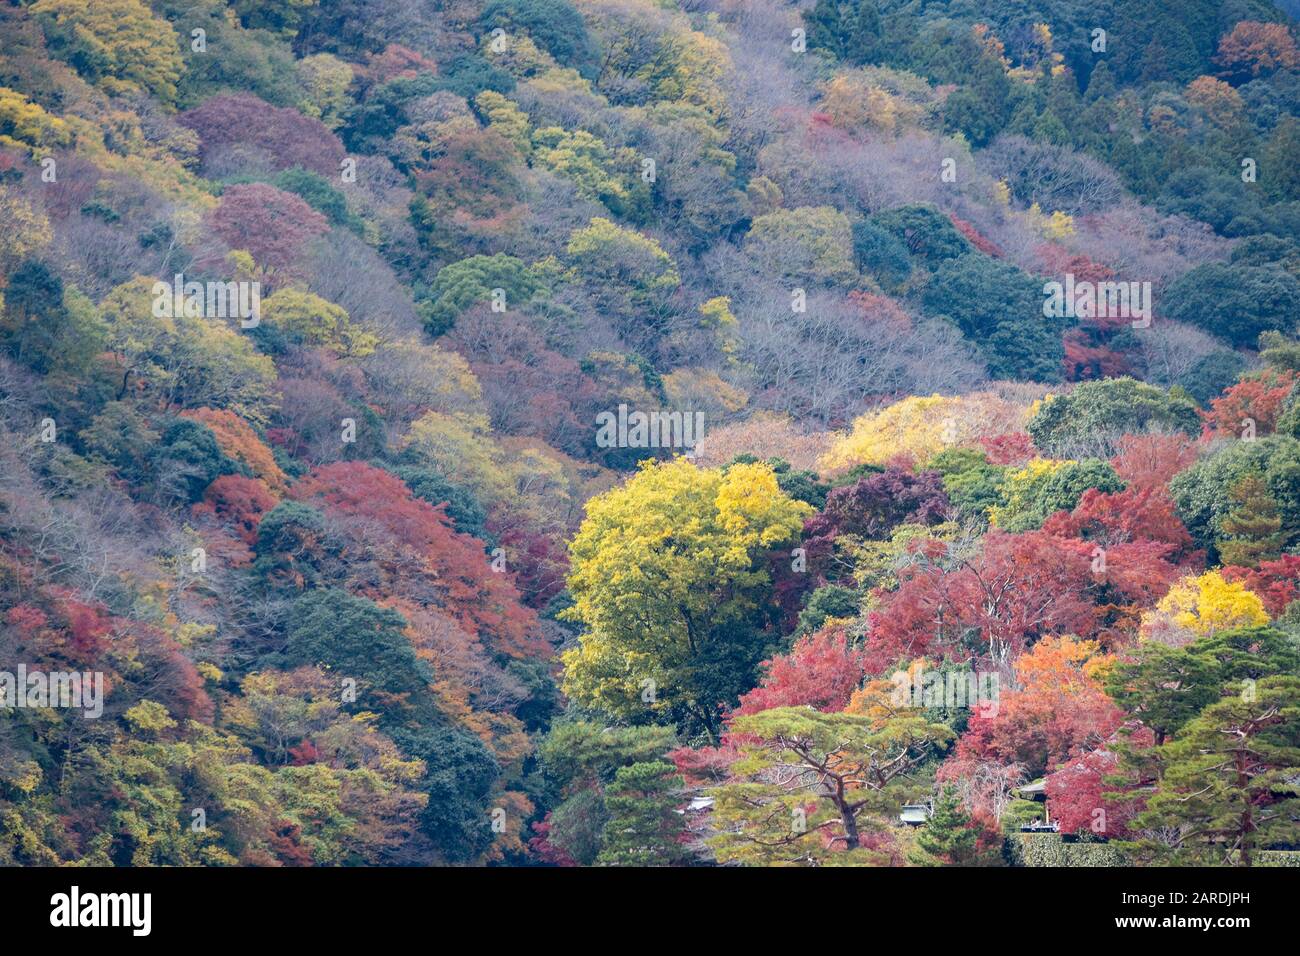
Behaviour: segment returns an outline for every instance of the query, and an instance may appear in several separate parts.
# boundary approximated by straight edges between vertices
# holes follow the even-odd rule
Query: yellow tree
[[[620,226],[605,218],[595,217],[587,226],[572,233],[565,250],[569,260],[580,275],[596,283],[630,289],[633,296],[658,294],[673,291],[680,283],[680,276],[670,256],[654,239]]]
[[[897,456],[908,456],[919,462],[925,461],[945,448],[972,444],[976,438],[1022,431],[1029,415],[1024,405],[990,392],[983,392],[956,397],[938,395],[910,397],[857,418],[848,433],[835,442],[822,460],[823,467],[829,470],[847,469],[860,464],[882,464]]]
[[[569,131],[555,126],[538,129],[532,135],[533,165],[547,169],[572,181],[582,196],[599,201],[616,214],[636,218],[648,209],[650,195],[646,184],[632,174],[638,165],[635,153],[625,149],[610,149],[603,140],[582,129]],[[499,108],[492,120],[494,127],[510,121]],[[503,134],[509,135],[512,130],[502,129]]]
[[[436,411],[429,411],[413,422],[404,439],[404,449],[413,461],[431,467],[450,481],[470,489],[479,500],[491,508],[510,496],[509,480],[505,473],[503,452],[491,437],[487,419],[479,416],[446,414]]]
[[[1142,626],[1143,637],[1179,646],[1194,639],[1232,628],[1268,624],[1269,617],[1260,598],[1239,582],[1229,582],[1217,571],[1211,571],[1196,577],[1188,577],[1174,586],[1150,613],[1144,616]]]
[[[4,228],[0,232],[0,261],[6,265],[0,268],[0,290],[5,282],[5,270],[48,245],[52,237],[49,222],[45,215],[19,196],[0,185],[0,222],[4,223]]]
[[[1045,485],[1063,468],[1073,463],[1072,461],[1035,457],[1023,466],[1008,473],[1004,490],[1005,503],[990,508],[989,518],[992,523],[1013,530],[1026,530],[1016,526],[1016,519],[1034,512],[1045,491]]]
[[[165,101],[174,102],[177,93],[176,86],[183,72],[179,39],[170,23],[153,15],[148,6],[140,0],[39,0],[29,10],[44,21],[48,44],[52,51],[77,67],[86,77],[111,93],[123,93],[142,87]]]
[[[304,342],[323,347],[341,356],[360,358],[372,354],[379,340],[376,334],[352,322],[346,310],[340,306],[311,293],[290,287],[278,290],[262,304],[262,318],[271,325],[275,326]]]
[[[119,386],[118,398],[124,398],[129,390],[150,395],[165,407],[173,405],[183,408],[229,408],[254,425],[265,425],[274,397],[275,367],[271,358],[258,352],[247,337],[220,320],[191,316],[170,317],[155,313],[154,281],[141,275],[112,289],[99,305],[108,330],[107,344],[116,361]]]
[[[899,104],[889,92],[872,82],[860,72],[836,75],[824,88],[821,109],[829,115],[836,126],[852,130],[867,128],[893,133],[899,121]]]
[[[29,100],[22,94],[9,88],[0,86],[0,147],[18,149],[38,155],[49,149],[70,145],[73,137],[65,122]]]
[[[832,283],[851,282],[857,274],[853,259],[850,224],[844,215],[831,206],[779,209],[755,218],[745,241],[745,249],[767,272],[792,280]]]
[[[793,542],[811,508],[781,492],[771,468],[763,464],[735,465],[728,469],[701,469],[683,458],[661,463],[646,462],[629,482],[589,501],[585,519],[571,546],[570,590],[574,603],[564,616],[586,627],[578,645],[565,653],[564,691],[579,703],[613,715],[636,717],[650,711],[673,720],[686,729],[718,735],[721,706],[731,704],[753,684],[754,669],[763,655],[771,581],[764,561],[769,552]]]
[[[474,104],[487,120],[489,128],[498,132],[513,144],[523,157],[527,157],[531,151],[531,126],[528,116],[514,103],[500,93],[493,90],[484,90],[475,97]]]
[[[354,78],[351,67],[344,61],[328,53],[319,53],[304,58],[297,63],[298,72],[306,91],[305,99],[300,105],[304,112],[319,119],[333,130],[342,124],[344,114],[350,103],[347,91]]]

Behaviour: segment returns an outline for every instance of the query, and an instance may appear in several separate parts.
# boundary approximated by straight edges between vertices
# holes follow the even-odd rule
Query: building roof
[[[899,816],[900,822],[910,824],[920,824],[926,822],[929,818],[930,814],[929,807],[924,804],[907,804],[902,807]]]

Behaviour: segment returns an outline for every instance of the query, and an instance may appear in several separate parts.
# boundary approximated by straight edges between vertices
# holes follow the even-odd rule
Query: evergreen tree
[[[804,13],[808,44],[811,48],[828,50],[838,59],[860,64],[878,62],[882,53],[882,21],[874,0],[819,0],[813,9]]]
[[[663,761],[635,763],[619,769],[606,789],[605,804],[610,817],[605,829],[604,847],[597,858],[598,864],[614,866],[667,866],[683,864],[688,858],[681,839],[684,832],[682,818],[675,810],[684,784],[672,765]]]
[[[936,799],[931,818],[917,833],[916,850],[911,857],[913,863],[926,866],[945,865],[972,865],[980,863],[985,855],[977,846],[978,832],[969,826],[970,818],[954,788],[946,786]]]
[[[1155,755],[1161,778],[1157,790],[1134,821],[1133,829],[1146,835],[1128,845],[1140,859],[1182,865],[1226,864],[1251,866],[1258,850],[1274,845],[1289,845],[1300,841],[1300,799],[1296,795],[1295,777],[1300,771],[1300,677],[1277,676],[1232,684],[1229,696],[1207,707]]]
[[[1288,536],[1282,529],[1282,521],[1276,501],[1269,492],[1267,485],[1260,475],[1254,473],[1243,477],[1230,488],[1230,499],[1237,505],[1220,521],[1220,528],[1224,536],[1216,543],[1224,564],[1256,568],[1260,561],[1276,560],[1281,554]]]

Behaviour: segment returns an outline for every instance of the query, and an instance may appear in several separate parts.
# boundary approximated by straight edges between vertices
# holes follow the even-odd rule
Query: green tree
[[[945,787],[935,799],[930,819],[918,830],[916,846],[918,852],[913,855],[912,862],[926,866],[945,865],[960,866],[986,863],[989,856],[978,849],[978,831],[970,826],[970,816],[964,809],[955,788]]]
[[[1261,183],[1282,202],[1300,200],[1300,173],[1293,158],[1300,154],[1300,123],[1295,116],[1285,116],[1280,120],[1265,144],[1260,166],[1264,172]]]
[[[1064,351],[1060,329],[1055,320],[1043,317],[1040,283],[1016,267],[978,253],[969,253],[956,258],[945,258],[938,266],[922,297],[926,312],[950,320],[979,349],[993,377],[1040,381],[1060,381]]]
[[[921,260],[922,264],[932,271],[948,260],[960,258],[973,250],[970,243],[956,228],[948,217],[935,206],[928,204],[909,204],[875,214],[867,222],[893,236],[906,250],[909,255]]]
[[[876,0],[819,0],[814,7],[802,13],[807,30],[807,40],[810,48],[827,50],[838,59],[854,63],[878,62],[884,50],[882,43],[882,22]]]
[[[258,352],[249,338],[222,321],[193,315],[172,317],[155,313],[156,299],[166,299],[167,293],[154,294],[155,283],[141,275],[114,288],[99,304],[107,329],[107,348],[113,353],[120,373],[118,399],[124,398],[133,385],[166,406],[229,408],[254,425],[265,425],[277,371],[271,358]]]
[[[1203,407],[1208,406],[1209,402],[1235,383],[1249,367],[1245,358],[1236,351],[1222,349],[1210,353],[1198,360],[1188,369],[1176,378],[1176,384],[1181,386]]]
[[[658,726],[605,726],[589,720],[571,718],[556,722],[538,745],[538,755],[550,786],[562,789],[573,784],[585,785],[593,781],[608,782],[617,770],[634,763],[652,762],[660,758],[677,743],[673,728]]]
[[[205,424],[186,418],[177,418],[162,431],[161,439],[151,451],[150,457],[155,483],[161,491],[187,502],[197,502],[209,484],[221,475],[243,473],[243,467],[222,452],[212,431]]]
[[[614,866],[669,866],[683,864],[689,859],[682,842],[684,830],[683,820],[677,809],[684,784],[672,764],[662,761],[635,763],[619,769],[606,789],[604,802],[609,814],[604,833],[604,845],[597,858],[598,864]]]
[[[939,472],[943,477],[944,489],[950,500],[964,518],[986,526],[990,509],[1006,503],[1005,484],[1009,468],[989,463],[985,454],[978,449],[954,448],[941,452],[925,464],[925,469]]]
[[[1257,680],[1270,675],[1293,672],[1300,663],[1300,654],[1286,633],[1273,627],[1255,626],[1221,630],[1177,648],[1152,641],[1142,641],[1108,670],[1104,678],[1105,690],[1125,712],[1151,730],[1157,744],[1164,744],[1204,709],[1222,697],[1226,686],[1236,681]]]
[[[1277,266],[1254,266],[1235,263],[1210,263],[1193,268],[1170,283],[1161,298],[1165,317],[1197,326],[1228,341],[1235,346],[1254,346],[1261,333],[1278,330],[1292,335],[1296,330],[1296,317],[1300,312],[1300,280]]]
[[[492,256],[477,255],[450,264],[439,270],[426,299],[420,302],[420,313],[429,334],[435,336],[443,334],[450,330],[460,316],[473,305],[489,301],[495,289],[503,289],[507,308],[517,308],[527,302],[540,287],[538,280],[523,262],[512,256],[497,254]]]
[[[317,173],[297,167],[280,171],[271,182],[278,189],[298,195],[314,209],[327,217],[331,224],[344,226],[360,234],[363,230],[362,220],[349,210],[345,196],[326,179]]]
[[[799,614],[795,635],[808,634],[819,630],[829,618],[856,618],[860,612],[861,598],[857,592],[849,588],[836,584],[830,584],[818,588],[811,593],[804,607]]]
[[[973,146],[984,146],[1012,121],[1013,88],[1002,63],[991,55],[982,55],[975,61],[974,66],[963,71],[961,79],[966,81],[944,101],[944,127],[947,132],[963,134]]]
[[[1281,516],[1283,533],[1293,535],[1300,531],[1300,441],[1284,435],[1274,434],[1252,441],[1234,441],[1176,475],[1169,483],[1169,489],[1180,517],[1199,546],[1206,548],[1212,559],[1217,556],[1217,542],[1221,536],[1221,523],[1235,507],[1230,490],[1242,479],[1251,474],[1262,474],[1269,493],[1277,504]]]
[[[887,287],[895,290],[901,287],[911,273],[912,263],[907,247],[901,239],[878,223],[868,220],[861,220],[852,225],[852,242],[855,264],[860,271],[873,277]]]
[[[626,768],[656,766],[678,740],[672,728],[657,726],[611,727],[572,717],[556,722],[538,745],[542,804],[553,808],[549,820],[548,841],[582,866],[595,863],[606,842],[605,827],[612,810],[606,805],[606,793],[617,775]],[[634,793],[623,793],[635,804]]]
[[[1160,769],[1160,783],[1132,824],[1134,831],[1175,835],[1165,840],[1148,835],[1127,845],[1142,859],[1179,865],[1221,864],[1251,866],[1259,849],[1300,842],[1300,802],[1295,781],[1300,771],[1300,677],[1268,676],[1255,682],[1234,684],[1229,695],[1207,707],[1154,755]]]
[[[369,600],[334,589],[308,591],[294,602],[288,613],[286,654],[293,663],[319,666],[337,675],[340,680],[351,678],[357,682],[357,701],[365,709],[392,712],[425,699],[432,676],[429,666],[418,659],[404,632],[408,625],[400,613],[377,606]],[[368,692],[376,695],[367,701]]]
[[[1216,544],[1222,563],[1246,567],[1257,567],[1260,561],[1275,560],[1280,556],[1289,536],[1282,529],[1282,521],[1276,501],[1269,492],[1263,477],[1258,474],[1250,474],[1238,480],[1229,490],[1229,497],[1235,506],[1218,523],[1221,535]]]
[[[491,0],[483,8],[478,21],[483,34],[487,34],[498,27],[511,31],[523,31],[562,65],[573,67],[590,78],[594,77],[599,55],[597,48],[589,33],[586,20],[568,0]]]
[[[595,864],[604,845],[605,831],[609,818],[603,792],[600,788],[588,788],[577,791],[552,809],[549,818],[548,842],[565,853],[572,861],[581,866],[591,866]]]
[[[150,422],[129,402],[115,401],[108,403],[97,413],[88,426],[80,431],[78,436],[89,452],[101,458],[116,469],[121,478],[135,484],[148,479],[148,459],[160,436],[151,426]]]
[[[1124,483],[1108,462],[1098,459],[1086,459],[1079,462],[1066,462],[1057,467],[1037,473],[1028,468],[1030,476],[1023,484],[1017,480],[1018,472],[1012,472],[1007,487],[1007,502],[996,509],[998,525],[1005,531],[1020,532],[1038,529],[1055,512],[1073,510],[1086,491],[1094,488],[1107,494],[1124,490]]]
[[[776,708],[734,719],[730,727],[739,742],[740,754],[728,782],[707,791],[715,801],[713,820],[717,833],[710,841],[720,861],[752,864],[871,864],[881,862],[879,855],[863,846],[863,830],[886,828],[904,803],[918,795],[911,773],[933,753],[933,748],[951,741],[954,733],[945,725],[928,723],[919,712],[892,708],[887,702],[892,683],[874,689],[877,704],[864,713],[823,713],[807,707]]]
[[[1279,370],[1300,372],[1300,341],[1283,335],[1277,332],[1265,332],[1260,335],[1258,343],[1261,358],[1269,367]]]
[[[1081,383],[1068,394],[1054,396],[1043,402],[1026,427],[1037,448],[1047,455],[1071,457],[1090,454],[1108,457],[1115,453],[1117,440],[1125,434],[1140,434],[1151,430],[1182,431],[1193,436],[1200,432],[1200,420],[1195,402],[1179,389],[1169,391],[1126,377]]]
[[[1106,674],[1105,690],[1125,712],[1137,718],[1154,734],[1157,743],[1162,743],[1219,696],[1218,667],[1210,659],[1187,650],[1152,641],[1138,643],[1130,655],[1118,661]]]
[[[311,8],[317,5],[317,0],[257,0],[235,0],[230,4],[246,27],[266,30],[282,34],[287,38],[291,38],[296,32],[304,17]]]
[[[321,572],[320,561],[323,556],[324,516],[316,509],[296,501],[284,500],[263,515],[257,529],[257,538],[254,544],[254,571],[262,579],[275,585],[287,585],[296,590],[319,584]]]
[[[41,375],[53,373],[84,374],[103,347],[106,339],[106,330],[91,302],[74,289],[65,287],[59,276],[40,260],[26,260],[14,271],[4,292],[0,314],[0,342],[13,359]]]

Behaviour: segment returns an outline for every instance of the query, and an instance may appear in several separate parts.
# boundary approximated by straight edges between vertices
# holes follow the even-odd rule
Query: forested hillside
[[[1300,865],[1300,29],[1281,3],[1235,0],[0,0],[0,865]],[[57,673],[103,690],[73,707],[48,692]]]

